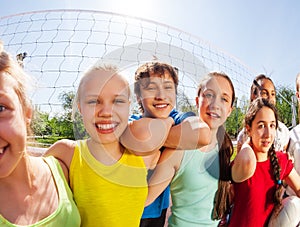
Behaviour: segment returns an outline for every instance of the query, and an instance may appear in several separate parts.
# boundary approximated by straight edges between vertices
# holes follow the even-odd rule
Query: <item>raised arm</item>
[[[154,172],[150,179],[148,183],[148,195],[145,206],[147,206],[153,202],[163,191],[170,183],[179,167],[183,156],[184,151],[180,150],[170,149],[166,148],[162,153],[159,160]]]
[[[169,132],[168,136],[164,145],[166,147],[180,149],[186,149],[186,150],[199,148],[201,147],[209,144],[211,139],[211,131],[207,124],[201,120],[198,116],[192,116],[187,118],[181,123],[172,127]]]
[[[257,163],[255,154],[251,147],[246,143],[244,143],[240,151],[236,156],[232,167],[232,178],[234,182],[241,182],[246,180],[251,177],[254,173],[256,168],[256,163]]]
[[[145,118],[147,117],[136,120],[129,123],[127,128],[120,138],[121,144],[133,152],[138,155],[147,155],[151,154],[161,148],[165,142],[169,133],[170,129],[175,121],[170,117],[164,119],[152,118]]]

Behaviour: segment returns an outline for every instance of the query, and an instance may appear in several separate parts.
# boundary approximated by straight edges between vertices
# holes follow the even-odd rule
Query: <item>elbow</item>
[[[156,198],[152,197],[148,194],[147,198],[145,202],[145,207],[146,207],[150,205],[154,202],[155,199]]]
[[[234,182],[239,183],[244,181],[252,177],[254,174],[256,167],[256,163],[254,163],[250,160],[243,160],[245,161],[241,164],[234,164],[232,168],[232,178]]]
[[[147,198],[145,202],[145,207],[149,206],[153,201],[152,201]]]

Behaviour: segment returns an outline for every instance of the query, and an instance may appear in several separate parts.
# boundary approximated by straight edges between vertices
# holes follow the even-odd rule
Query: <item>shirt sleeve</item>
[[[276,152],[278,157],[280,168],[281,166],[281,179],[284,179],[289,175],[293,168],[293,165],[292,160],[289,159],[287,153],[280,152]]]

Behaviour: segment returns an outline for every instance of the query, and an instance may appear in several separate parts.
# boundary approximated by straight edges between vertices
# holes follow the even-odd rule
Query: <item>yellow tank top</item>
[[[132,227],[139,226],[140,219],[142,215],[147,194],[147,171],[142,157],[136,156],[126,150],[118,162],[110,166],[103,165],[92,156],[88,149],[86,140],[79,140],[75,148],[74,153],[70,167],[70,185],[73,191],[75,201],[78,207],[81,217],[81,222],[83,227],[92,226],[111,227],[128,226]]]

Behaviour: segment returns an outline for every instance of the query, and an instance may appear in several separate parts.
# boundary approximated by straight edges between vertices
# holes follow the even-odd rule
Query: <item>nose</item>
[[[270,126],[266,126],[264,130],[264,137],[268,138],[268,136],[269,138],[271,134],[271,130],[272,130]]]
[[[210,107],[212,109],[218,109],[220,106],[221,101],[216,97],[212,97],[214,98],[211,98]]]
[[[165,99],[166,95],[166,94],[163,88],[162,87],[158,87],[160,88],[157,88],[157,90],[155,94],[155,99],[157,100],[161,100]]]
[[[110,117],[112,114],[114,106],[112,104],[104,103],[100,105],[98,106],[100,107],[96,107],[95,112],[96,110],[96,114],[99,116],[97,117]]]

